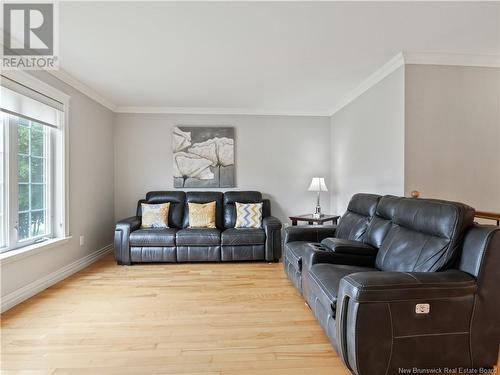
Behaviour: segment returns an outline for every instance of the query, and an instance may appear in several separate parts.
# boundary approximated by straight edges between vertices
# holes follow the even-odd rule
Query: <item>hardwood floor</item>
[[[273,374],[321,374],[340,375],[349,374],[303,300],[285,277],[281,264],[252,263],[178,264],[116,266],[111,255],[3,314],[1,325],[1,374],[25,373],[30,374],[214,374],[226,375]]]

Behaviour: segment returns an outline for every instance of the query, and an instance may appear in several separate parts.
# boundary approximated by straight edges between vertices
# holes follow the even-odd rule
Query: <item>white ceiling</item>
[[[120,107],[171,107],[244,109],[249,111],[286,113],[290,112],[329,113],[344,96],[384,63],[400,51],[420,51],[477,54],[500,54],[500,3],[430,2],[400,2],[396,3],[356,2],[202,2],[60,2],[60,64],[62,69]]]

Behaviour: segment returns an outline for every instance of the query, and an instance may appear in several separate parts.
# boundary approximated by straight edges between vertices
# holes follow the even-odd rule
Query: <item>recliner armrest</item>
[[[118,264],[123,265],[131,265],[130,257],[129,238],[131,232],[140,228],[141,224],[141,217],[137,216],[133,216],[119,221],[116,223],[115,230],[114,242],[115,258]]]
[[[268,230],[281,230],[282,226],[282,225],[281,221],[277,218],[272,216],[268,216],[268,217],[263,218],[262,224],[264,229],[267,231]]]
[[[277,218],[272,216],[267,217],[263,218],[262,225],[266,235],[265,252],[265,259],[268,261],[278,261],[281,256],[282,251],[282,247],[281,234],[282,225],[281,221]]]
[[[324,239],[328,237],[333,237],[335,234],[336,226],[325,225],[317,226],[309,226],[293,226],[285,228],[285,237],[284,241],[285,243],[297,241],[316,242],[320,242]]]
[[[441,367],[451,367],[459,362],[465,367],[472,367],[472,363],[465,359],[469,354],[470,321],[473,314],[476,294],[476,279],[463,271],[449,270],[442,272],[389,272],[379,271],[354,273],[346,276],[341,279],[337,296],[335,334],[338,339],[336,346],[338,353],[348,368],[355,374],[397,374],[398,370],[411,364],[414,368]]]
[[[312,243],[310,248],[306,250],[302,259],[302,270],[306,272],[315,264],[322,263],[349,265],[368,267],[374,267],[375,261],[375,255],[358,254],[353,248],[350,253],[345,247],[343,251],[334,251],[326,247],[323,242],[319,244]]]
[[[137,216],[134,216],[121,220],[116,223],[116,229],[118,229],[129,228],[131,231],[139,229],[141,225],[141,217]]]
[[[417,272],[413,273],[395,272],[384,272],[380,271],[372,272],[364,272],[351,274],[343,278],[340,283],[339,292],[339,297],[342,295],[347,295],[356,302],[384,302],[402,300],[450,298],[471,295],[475,293],[477,286],[475,278],[464,272],[457,270],[450,270],[442,272]]]
[[[372,246],[371,246],[360,241],[349,240],[336,238],[327,238],[323,240],[322,239],[321,244],[333,252],[341,254],[362,255],[375,256],[378,250]]]

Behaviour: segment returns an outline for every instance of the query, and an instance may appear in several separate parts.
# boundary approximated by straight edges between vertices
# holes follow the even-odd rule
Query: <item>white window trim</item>
[[[70,96],[23,71],[2,71],[1,75],[6,77],[42,94],[58,101],[64,105],[64,117],[59,129],[61,133],[62,155],[61,161],[63,164],[61,170],[63,183],[62,183],[60,195],[60,201],[63,206],[63,235],[53,239],[44,242],[23,247],[15,250],[11,250],[0,254],[1,265],[5,263],[7,259],[12,260],[31,255],[40,251],[68,241],[71,237],[70,233],[69,210],[69,122]]]
[[[46,188],[52,192],[45,191],[47,200],[46,213],[51,213],[46,218],[46,225],[51,227],[50,232],[35,236],[31,236],[24,240],[19,240],[18,235],[18,231],[14,229],[18,219],[18,183],[12,183],[13,179],[17,179],[17,173],[18,169],[13,166],[18,164],[17,134],[18,130],[17,117],[8,115],[5,118],[6,134],[9,144],[6,148],[10,156],[8,165],[5,174],[8,178],[9,183],[6,189],[8,193],[6,198],[9,202],[6,206],[10,208],[8,211],[8,226],[6,230],[10,245],[0,251],[3,253],[30,246],[45,238],[61,238],[61,234],[59,237],[53,237],[55,233],[53,220],[55,216],[53,200],[55,189],[53,178],[55,158],[54,141],[48,140],[54,136],[49,132],[46,133],[45,138],[46,143],[45,156],[47,163],[46,169],[47,173]],[[16,206],[16,210],[11,208]]]
[[[39,253],[49,249],[69,242],[73,238],[70,236],[66,236],[68,237],[50,239],[41,243],[37,243],[13,250],[8,251],[0,254],[0,265],[4,265]]]

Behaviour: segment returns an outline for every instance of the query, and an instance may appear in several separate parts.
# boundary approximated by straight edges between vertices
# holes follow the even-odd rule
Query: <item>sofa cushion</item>
[[[130,256],[132,262],[176,262],[176,246],[156,246],[134,247],[133,245],[130,249]]]
[[[175,241],[177,229],[169,228],[149,228],[145,229],[141,229],[134,231],[130,233],[129,242],[131,247],[145,247],[149,246],[156,247],[162,247],[175,246]]]
[[[391,196],[387,195],[382,197],[377,205],[375,214],[370,221],[364,237],[364,242],[376,248],[380,247],[387,234],[392,226],[393,221],[398,203],[403,199],[400,197]]]
[[[137,207],[137,216],[142,216],[142,203],[155,204],[170,203],[169,212],[168,226],[172,228],[181,228],[183,224],[184,207],[185,199],[185,193],[181,191],[152,191],[148,192],[145,199],[139,201]]]
[[[373,268],[345,265],[320,263],[312,266],[307,274],[311,295],[318,299],[325,307],[329,306],[337,300],[340,281],[343,277],[353,273],[371,271],[377,271]]]
[[[232,228],[235,226],[236,218],[236,211],[235,204],[236,202],[243,203],[258,203],[262,202],[262,194],[257,191],[231,191],[224,193],[224,228]],[[263,208],[263,214],[265,213],[264,206]]]
[[[376,260],[376,265],[380,270],[387,271],[412,272],[432,272],[446,269],[455,262],[461,245],[465,230],[473,224],[474,210],[470,207],[460,203],[428,199],[402,198],[397,206],[392,225],[379,250]]]
[[[223,228],[222,212],[223,210],[223,196],[222,192],[215,192],[191,191],[186,193],[186,204],[184,205],[184,209],[183,228],[187,228],[189,226],[189,222],[188,203],[207,203],[215,201],[216,203],[216,213],[215,211],[216,219],[216,228]]]
[[[221,235],[222,240],[221,241],[222,245],[230,245],[234,246],[243,245],[260,245],[265,243],[266,238],[265,233],[263,229],[249,228],[230,228],[223,231]]]
[[[188,228],[177,231],[176,236],[176,242],[177,246],[215,246],[220,245],[221,234],[219,229],[215,229],[205,228]]]
[[[189,246],[191,245],[183,246],[182,245],[176,247],[177,262],[217,262],[221,261],[221,245],[213,246]]]
[[[366,231],[371,218],[375,213],[378,202],[381,197],[379,195],[359,193],[353,196],[350,201],[346,212],[339,221],[336,232],[336,237],[339,238],[360,241],[362,240]]]
[[[336,238],[327,238],[320,242],[325,247],[335,253],[343,254],[362,255],[368,255],[375,256],[378,249],[374,248],[374,247],[359,241],[348,240]]]
[[[229,245],[223,245],[221,248],[221,261],[256,261],[265,259],[265,244],[258,244],[256,245],[239,245],[235,246]]]

